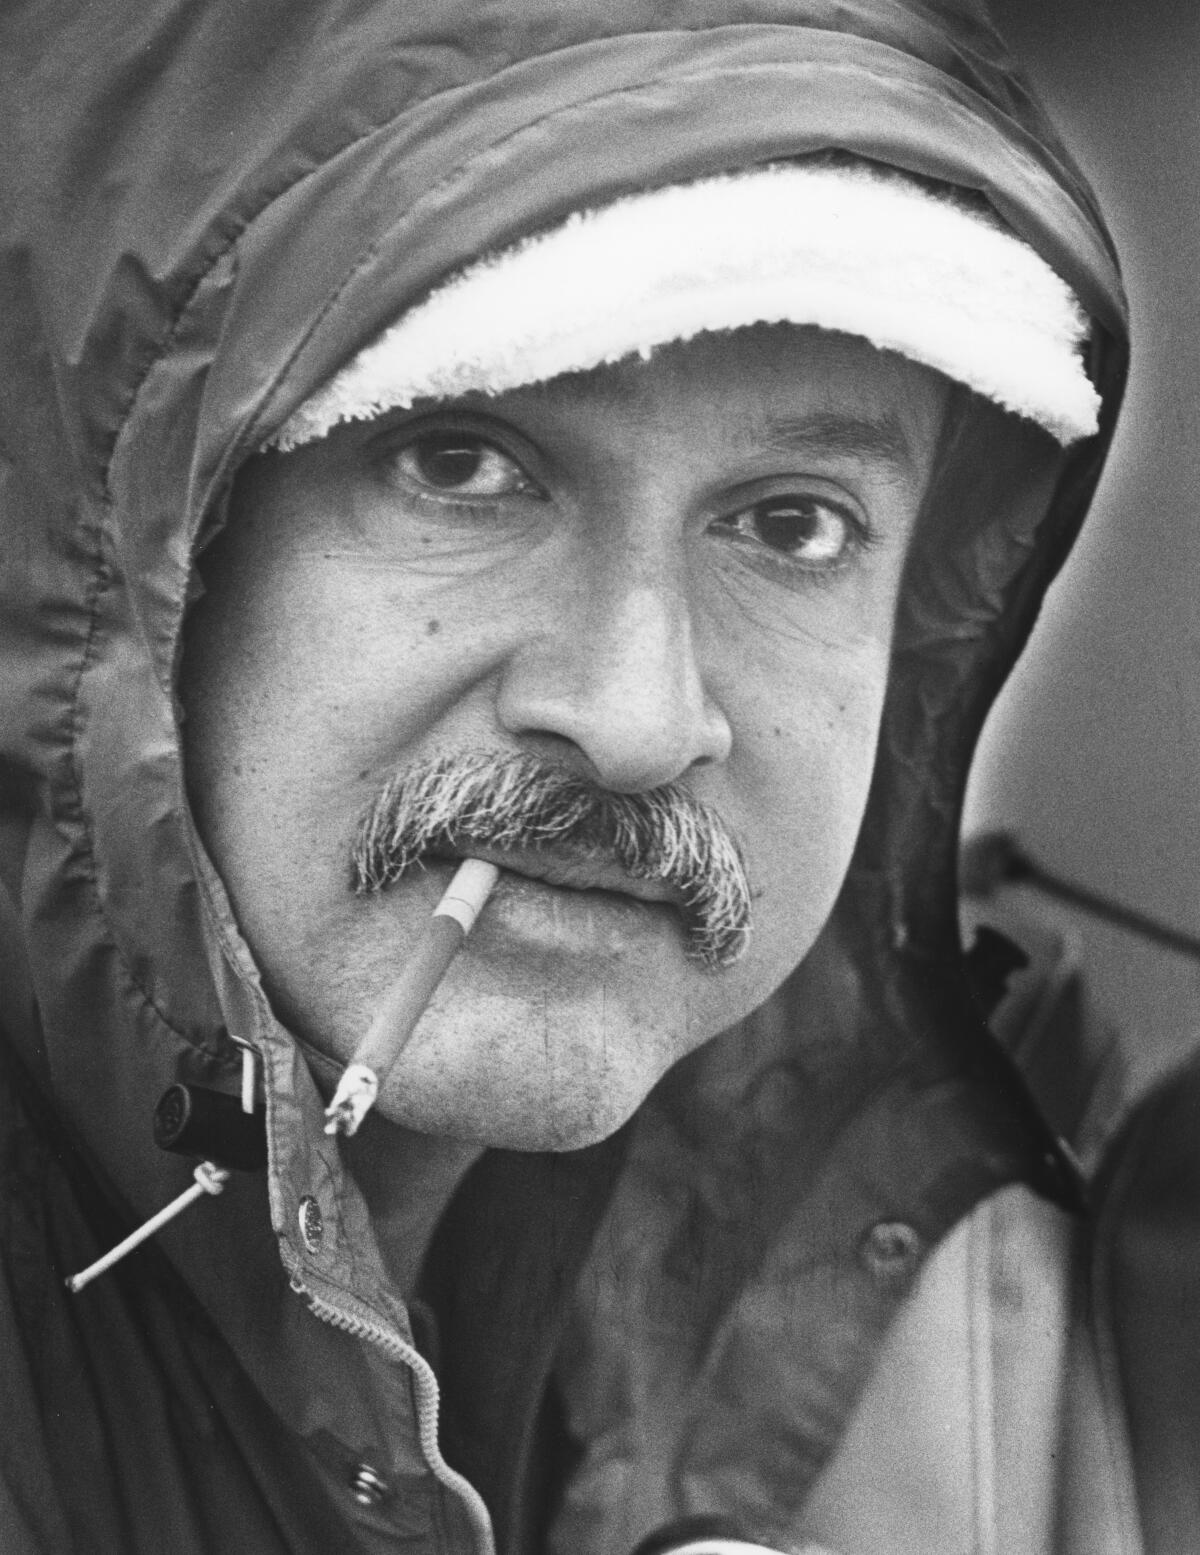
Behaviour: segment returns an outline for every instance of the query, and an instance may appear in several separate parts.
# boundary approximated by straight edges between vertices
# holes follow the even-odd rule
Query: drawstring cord
[[[80,1272],[65,1279],[66,1288],[72,1293],[77,1293],[112,1267],[191,1205],[206,1196],[219,1196],[228,1181],[231,1171],[210,1160],[204,1160],[197,1165],[194,1172],[194,1183],[100,1258]],[[256,1071],[254,1049],[242,1038],[230,1037],[242,1052],[241,1108],[245,1114],[253,1114]]]
[[[227,1170],[206,1160],[195,1168],[195,1183],[99,1259],[79,1273],[67,1278],[64,1283],[70,1292],[76,1293],[109,1269],[193,1203],[206,1194],[220,1195],[230,1174]]]

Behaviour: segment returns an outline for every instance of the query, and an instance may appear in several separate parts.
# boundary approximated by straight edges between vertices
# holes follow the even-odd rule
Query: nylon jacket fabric
[[[1128,1450],[1116,1466],[1114,1523],[1133,1528],[1154,1555],[1179,1555],[1194,1546],[1200,1519],[1200,1501],[1195,1472],[1200,1439],[1200,1413],[1197,1409],[1197,1314],[1200,1162],[1196,1147],[1200,1092],[1200,1068],[1194,1055],[1141,1103],[1110,1151],[1099,1176],[1099,1231],[1092,1250],[1092,1284],[1102,1379],[1112,1401],[1109,1412],[1128,1420]]]
[[[720,1406],[696,1417],[687,1368],[645,1403],[679,1425],[669,1512],[731,1518],[766,1536],[793,1522],[841,1434],[924,1254],[975,1204],[1011,1181],[1072,1202],[1072,1168],[986,1023],[959,949],[954,868],[959,811],[976,733],[1085,514],[1120,400],[1125,308],[1111,249],[1089,193],[975,5],[944,0],[706,0],[685,4],[436,3],[405,8],[375,0],[39,0],[0,14],[4,160],[0,201],[0,877],[5,1065],[4,1386],[18,1423],[2,1450],[6,1551],[439,1550],[540,1550],[578,1460],[549,1377],[579,1279],[601,1283],[632,1247],[647,1302],[708,1342]],[[322,1102],[305,1057],[276,1020],[186,810],[174,687],[198,541],[220,522],[232,473],[337,366],[462,262],[589,205],[638,188],[832,148],[977,191],[1071,283],[1096,321],[1090,368],[1106,400],[1104,432],[1065,456],[1041,431],[983,407],[968,418],[927,502],[904,590],[877,773],[851,875],[822,941],[774,1001],[671,1078],[635,1122],[606,1144],[567,1157],[486,1154],[449,1208],[429,1259],[424,1295],[443,1402],[439,1450],[436,1393],[347,1159],[322,1130]],[[58,1280],[188,1185],[188,1165],[155,1149],[148,1122],[162,1088],[179,1077],[237,1089],[234,1032],[257,1049],[265,1082],[270,1168],[198,1207],[92,1295],[67,1302]],[[778,1316],[746,1308],[731,1270],[772,1266],[790,1305],[811,1315],[789,1338],[788,1403],[767,1386]],[[899,1260],[864,1256],[881,1223],[914,1229]],[[750,1420],[773,1465],[730,1466]],[[679,1207],[691,1208],[686,1278],[669,1259]],[[645,1334],[645,1379],[665,1364],[657,1333]],[[577,1337],[569,1393],[590,1397]],[[788,1506],[763,1506],[762,1485],[788,1482]],[[362,1466],[376,1470],[386,1493],[361,1497]]]

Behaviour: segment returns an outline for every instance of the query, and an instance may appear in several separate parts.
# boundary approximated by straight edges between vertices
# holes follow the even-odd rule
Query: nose
[[[723,761],[730,751],[731,733],[725,714],[709,694],[698,660],[682,559],[664,559],[655,565],[643,556],[588,569],[585,584],[565,578],[551,598],[538,601],[536,629],[509,660],[499,692],[497,712],[506,731],[525,740],[566,742],[583,758],[590,778],[612,791],[641,791],[674,781],[693,768]]]

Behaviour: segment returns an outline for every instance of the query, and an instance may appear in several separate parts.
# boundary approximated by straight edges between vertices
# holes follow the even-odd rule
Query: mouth
[[[505,850],[474,847],[461,851],[449,849],[428,854],[429,861],[455,866],[468,856],[497,865],[502,872],[499,890],[506,886],[505,876],[567,891],[630,899],[637,903],[673,909],[682,919],[683,899],[678,890],[663,880],[641,878],[631,875],[614,862],[593,856],[545,850]]]
[[[628,948],[648,934],[686,942],[687,927],[681,895],[664,880],[638,880],[610,860],[548,849],[497,849],[473,846],[468,849],[440,849],[425,856],[426,868],[456,869],[464,858],[478,858],[501,869],[501,878],[472,938],[478,950],[484,950],[494,932],[548,949],[550,944],[573,953]]]

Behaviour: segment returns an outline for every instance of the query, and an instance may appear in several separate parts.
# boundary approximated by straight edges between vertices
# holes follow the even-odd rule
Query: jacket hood
[[[1069,1198],[1070,1170],[991,1036],[963,968],[956,917],[955,864],[960,807],[975,738],[1084,516],[1100,471],[1124,381],[1125,308],[1114,256],[1087,187],[1025,90],[980,8],[966,0],[688,0],[688,4],[449,0],[408,8],[373,0],[101,1],[86,8],[48,0],[0,18],[7,148],[0,214],[0,522],[5,565],[0,582],[2,869],[37,1017],[13,1022],[24,1057],[117,1201],[141,1218],[186,1182],[186,1167],[154,1149],[148,1121],[163,1086],[181,1076],[237,1085],[232,1030],[259,1049],[268,1101],[270,1218],[288,1275],[303,1289],[401,1326],[360,1195],[320,1123],[321,1103],[297,1048],[275,1022],[221,888],[197,845],[185,800],[175,682],[199,536],[218,519],[232,474],[356,351],[468,261],[629,192],[819,152],[842,151],[974,192],[1068,282],[1095,322],[1088,367],[1104,402],[1102,433],[1065,453],[1040,430],[992,408],[966,417],[930,496],[904,589],[877,771],[852,871],[822,941],[742,1042],[746,1073],[798,1058],[791,1112],[743,1116],[760,1141],[787,1141],[836,1097],[820,1139],[843,1154],[868,1135],[853,1236],[871,1221],[885,1180],[927,1244],[996,1184],[1017,1178]],[[558,1313],[629,1141],[566,1160],[485,1156],[447,1218],[429,1273],[445,1332],[461,1336],[446,1367],[451,1457],[474,1473],[505,1528],[519,1524],[510,1488],[529,1435],[504,1423],[530,1414],[559,1326]],[[184,1230],[167,1238],[168,1251],[218,1317],[246,1276],[214,1210],[202,1257]],[[731,1096],[728,1048],[673,1079],[657,1107],[696,1119]],[[811,1455],[817,1465],[862,1380],[852,1365],[830,1389]],[[260,1178],[230,1207],[227,1226],[266,1218]],[[302,1235],[301,1204],[318,1203],[326,1235],[316,1248]],[[899,1294],[874,1292],[865,1328],[878,1331]],[[272,1397],[288,1393],[261,1354],[251,1365]],[[478,1293],[501,1284],[503,1294],[480,1319]],[[690,1138],[696,1172],[719,1169]],[[454,1413],[474,1387],[492,1402]]]

